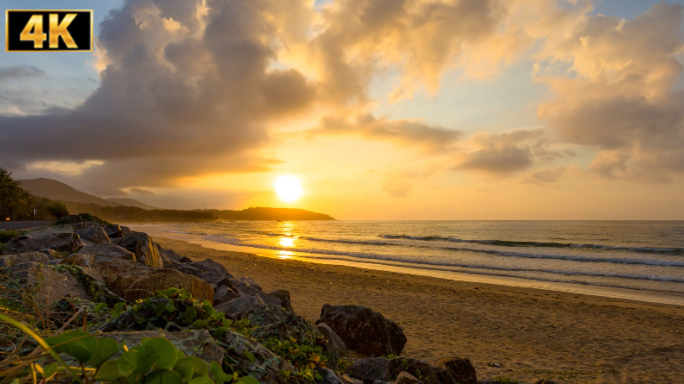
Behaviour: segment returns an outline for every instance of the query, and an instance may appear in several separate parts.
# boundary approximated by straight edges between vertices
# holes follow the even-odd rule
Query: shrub
[[[46,212],[57,220],[64,216],[68,216],[69,212],[67,208],[65,203],[56,201],[51,203],[46,207]]]

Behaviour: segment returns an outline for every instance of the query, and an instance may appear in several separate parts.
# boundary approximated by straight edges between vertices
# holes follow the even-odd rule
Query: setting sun
[[[297,200],[302,196],[303,192],[300,182],[298,178],[293,176],[279,176],[275,181],[274,185],[274,189],[276,193],[280,199],[286,202],[292,202]]]

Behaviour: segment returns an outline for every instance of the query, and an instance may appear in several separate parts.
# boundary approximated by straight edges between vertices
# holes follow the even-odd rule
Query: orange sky
[[[352,0],[319,2],[296,0],[130,0],[112,3],[113,10],[99,26],[95,54],[56,54],[53,69],[28,54],[4,53],[0,58],[0,165],[14,171],[19,178],[50,177],[103,197],[124,195],[154,205],[172,208],[245,208],[249,206],[302,207],[344,219],[684,219],[684,101],[682,67],[684,48],[682,33],[684,6],[678,2],[643,1],[623,15],[618,2],[599,3],[588,0]],[[280,200],[272,188],[276,177],[290,174],[300,180],[304,195],[293,203]],[[90,84],[72,79],[96,77]]]

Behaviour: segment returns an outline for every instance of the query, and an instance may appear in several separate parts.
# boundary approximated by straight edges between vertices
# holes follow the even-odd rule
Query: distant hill
[[[301,209],[289,208],[252,207],[241,211],[227,210],[210,210],[216,218],[226,220],[280,220],[285,221],[308,220],[336,220],[327,214],[313,212]]]
[[[120,206],[121,204],[103,199],[77,190],[66,184],[52,179],[39,178],[31,180],[18,180],[21,184],[21,186],[34,196],[44,197],[53,200],[68,201],[85,204],[96,204],[102,206]]]
[[[124,206],[129,206],[136,207],[148,210],[162,209],[161,208],[146,204],[137,200],[130,198],[106,198],[106,200],[112,202],[117,203]]]

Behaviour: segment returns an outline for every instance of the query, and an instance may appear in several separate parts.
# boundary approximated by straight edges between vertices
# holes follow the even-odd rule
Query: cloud
[[[531,173],[524,178],[524,181],[528,183],[543,184],[551,184],[556,183],[559,178],[563,175],[565,171],[565,167],[556,167],[552,168],[548,168],[535,171]]]
[[[45,72],[35,67],[27,65],[23,65],[19,66],[0,67],[0,82],[17,79],[24,78],[41,76],[45,76]]]
[[[127,0],[120,9],[113,10],[100,26],[97,45],[101,60],[107,67],[101,72],[101,86],[76,109],[52,108],[37,116],[0,116],[1,135],[0,152],[23,164],[45,161],[102,161],[103,165],[89,169],[81,175],[83,182],[97,188],[171,185],[181,178],[213,173],[238,172],[267,170],[272,160],[258,158],[253,152],[269,143],[268,126],[273,120],[303,111],[312,106],[317,89],[296,69],[276,70],[270,66],[276,56],[279,39],[295,33],[292,26],[283,24],[289,15],[309,6],[300,1],[273,1]],[[24,69],[6,71],[8,75],[28,72]]]
[[[444,151],[463,137],[462,132],[428,124],[416,119],[408,119],[390,120],[386,118],[376,118],[370,114],[360,114],[350,118],[331,116],[324,117],[317,127],[306,132],[310,138],[327,135],[354,135],[371,140],[389,141],[402,146],[418,146],[430,151]]]
[[[592,171],[604,178],[663,182],[671,181],[674,175],[684,173],[684,93],[672,88],[684,68],[677,58],[684,46],[681,29],[684,12],[684,5],[661,2],[633,20],[625,20],[600,15],[589,17],[570,32],[569,37],[552,50],[551,56],[555,61],[568,63],[572,76],[540,76],[539,80],[548,83],[555,95],[556,99],[540,104],[539,115],[564,141],[597,149],[597,154],[590,166]]]
[[[475,171],[501,176],[506,176],[529,168],[537,161],[551,162],[555,159],[572,156],[572,152],[548,149],[550,145],[543,129],[529,130],[520,129],[509,132],[498,134],[480,133],[474,134],[467,142],[469,149],[462,149],[457,154],[457,163],[454,168],[458,170]]]
[[[140,188],[132,188],[128,190],[129,193],[138,195],[149,196],[155,196],[156,194],[155,192]]]

